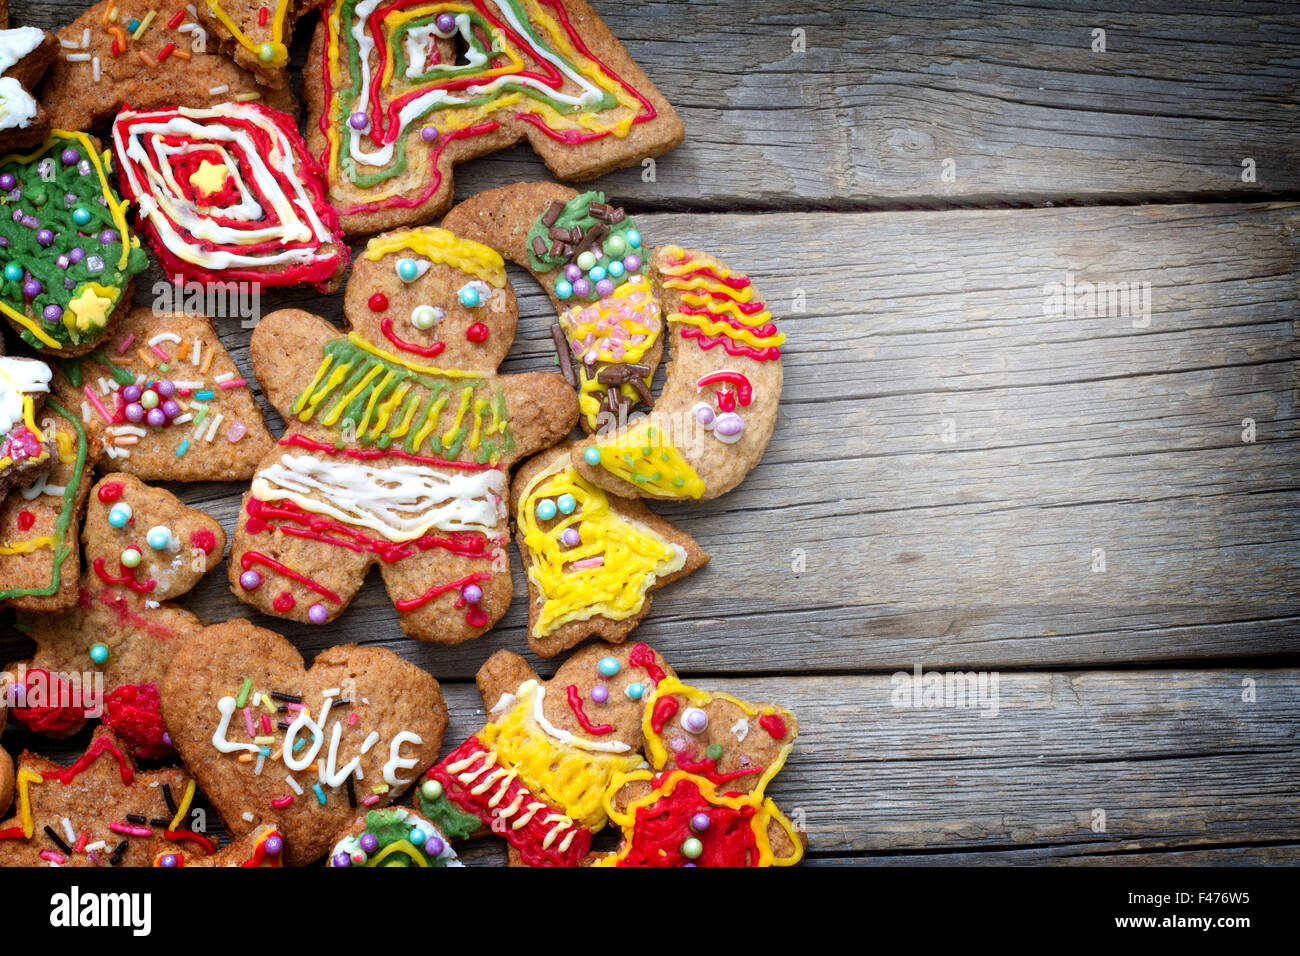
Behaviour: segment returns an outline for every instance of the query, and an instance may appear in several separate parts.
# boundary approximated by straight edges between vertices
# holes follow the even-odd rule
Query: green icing
[[[366,832],[375,836],[378,841],[378,848],[368,856],[372,859],[379,856],[386,847],[403,841],[409,842],[410,831],[420,823],[404,819],[403,811],[389,809],[372,811],[366,814]],[[384,866],[395,866],[412,865],[409,851],[405,848],[390,854],[377,865]],[[425,853],[422,845],[414,847],[419,856],[429,867],[446,867],[446,860]]]
[[[87,457],[87,439],[80,420],[52,398],[48,398],[45,405],[71,423],[77,435],[77,450],[73,472],[66,484],[60,513],[55,526],[53,546],[53,565],[50,584],[37,588],[13,588],[0,591],[0,601],[14,598],[30,596],[47,596],[55,594],[60,587],[62,565],[72,551],[67,542],[69,529],[76,506],[76,499]]]
[[[438,826],[445,836],[452,841],[464,840],[480,830],[483,826],[482,821],[477,816],[462,811],[444,795],[433,801],[428,800],[422,793],[418,793],[419,810],[422,815]]]
[[[581,194],[568,201],[563,210],[551,226],[545,225],[540,216],[530,227],[525,242],[532,271],[539,273],[546,273],[565,265],[568,260],[564,257],[547,255],[538,256],[533,249],[533,239],[539,236],[549,249],[552,243],[549,234],[550,228],[557,227],[569,229],[577,226],[585,232],[600,222],[588,212],[591,203],[606,204],[605,193],[597,191],[590,191]],[[628,233],[637,228],[631,216],[625,216],[622,220],[609,226],[609,232],[602,243],[608,240],[609,236],[618,236],[626,241]],[[621,277],[607,276],[617,287],[635,273],[626,273]],[[606,268],[615,257],[604,255],[596,264]],[[641,249],[633,249],[629,247],[625,253],[634,252],[640,255]],[[594,289],[588,299],[597,298]]]
[[[53,137],[33,153],[9,155],[0,160],[0,176],[13,175],[16,186],[0,194],[0,302],[33,320],[47,336],[66,346],[97,336],[104,326],[88,329],[84,334],[64,324],[62,314],[89,282],[119,290],[136,274],[147,268],[148,260],[137,239],[124,234],[114,219],[93,162],[80,140],[74,137]],[[24,284],[30,277],[40,281],[43,290],[29,302],[24,293]],[[19,332],[26,343],[38,349],[49,347],[27,328]],[[78,247],[84,254],[80,261],[61,266],[58,261]],[[22,267],[23,275],[12,279],[4,275],[4,266],[13,263]],[[52,304],[60,308],[60,318],[47,322],[43,317],[44,309]],[[53,242],[43,246],[37,236],[45,228],[53,232]],[[107,229],[117,234],[117,241],[102,244],[99,237]],[[119,268],[124,242],[130,242],[126,265]],[[63,152],[76,151],[76,162],[63,163]],[[88,221],[79,224],[73,217],[76,210],[84,210]],[[108,195],[113,203],[121,201],[110,188]],[[111,178],[111,169],[105,160],[105,179]]]

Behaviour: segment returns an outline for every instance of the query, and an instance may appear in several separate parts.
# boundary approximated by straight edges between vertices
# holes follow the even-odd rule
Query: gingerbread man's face
[[[378,563],[406,633],[421,639],[452,644],[481,634],[506,612],[512,592],[506,555],[508,470],[513,461],[560,441],[577,420],[577,400],[560,376],[548,373],[500,376],[494,371],[513,339],[517,312],[502,260],[493,250],[440,229],[426,228],[381,235],[370,242],[350,278],[344,307],[353,329],[345,335],[327,321],[293,309],[266,315],[252,336],[250,359],[266,394],[288,423],[288,431],[261,464],[246,497],[230,562],[232,590],[242,600],[278,616],[322,625],[338,616],[358,590],[370,566]]]
[[[513,340],[517,322],[517,305],[499,256],[484,247],[462,241],[446,230],[430,228],[395,232],[374,238],[355,264],[345,295],[345,313],[353,329],[362,337],[413,362],[443,369],[493,370],[503,360]]]

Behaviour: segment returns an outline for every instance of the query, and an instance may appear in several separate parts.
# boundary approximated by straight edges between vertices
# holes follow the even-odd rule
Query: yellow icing
[[[284,27],[289,0],[277,0],[271,24],[272,29],[269,43],[273,56],[267,60],[262,60],[260,54],[261,44],[255,42],[239,28],[217,0],[207,0],[207,7],[229,32],[236,42],[255,56],[268,67],[284,67],[288,60],[288,51],[284,39]]]
[[[368,243],[365,255],[368,260],[375,261],[391,253],[410,250],[434,262],[447,265],[477,277],[497,288],[504,288],[506,281],[503,258],[489,247],[467,239],[463,239],[443,228],[425,227],[378,237]]]
[[[655,495],[677,498],[700,498],[706,489],[703,481],[658,426],[647,418],[606,442],[601,442],[594,446],[601,454],[600,465],[612,474]]]
[[[533,636],[544,637],[568,622],[600,616],[613,620],[625,620],[641,611],[647,592],[656,580],[680,570],[685,562],[685,553],[649,530],[614,511],[605,492],[581,478],[565,458],[530,481],[521,497],[516,518],[531,560],[527,575],[544,599],[532,629]],[[571,494],[578,505],[569,516],[558,513],[547,530],[537,520],[537,504],[543,499],[556,499],[565,494]],[[582,534],[579,546],[568,549],[560,540],[564,530],[575,528]],[[599,567],[573,568],[573,562],[602,557],[603,563]]]

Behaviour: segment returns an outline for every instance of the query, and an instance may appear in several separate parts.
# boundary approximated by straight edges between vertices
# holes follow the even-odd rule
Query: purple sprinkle
[[[573,290],[573,294],[578,297],[583,298],[587,297],[591,291],[591,284],[589,280],[585,278],[580,278],[572,283]]]
[[[55,260],[58,267],[65,270],[69,267],[70,263],[69,257],[65,255],[61,255]]]
[[[372,853],[378,848],[379,844],[378,838],[372,833],[366,833],[361,836],[359,843],[361,848],[368,854]]]
[[[596,283],[595,289],[598,295],[603,298],[612,294],[615,288],[615,283],[609,279],[602,279]]]
[[[34,278],[28,278],[24,283],[23,288],[24,294],[29,298],[34,298],[40,294],[45,289],[40,281]]]
[[[452,14],[444,12],[439,14],[435,20],[435,26],[438,32],[445,35],[451,33],[456,27],[456,22],[455,18]]]
[[[170,747],[173,745],[169,733],[164,732],[163,736],[163,740],[166,745]]]
[[[14,189],[17,183],[16,177],[12,174],[8,173],[0,174],[0,190],[8,191]]]
[[[711,824],[711,819],[707,814],[702,812],[694,814],[690,821],[690,828],[697,833],[702,833],[708,830]]]
[[[167,418],[164,412],[161,408],[156,407],[149,410],[146,417],[148,425],[152,427],[159,428],[163,427],[167,422]]]
[[[462,595],[465,601],[471,604],[477,604],[482,600],[483,594],[481,587],[475,584],[469,584],[463,588]]]
[[[31,229],[38,229],[41,225],[41,220],[34,216],[24,216],[21,221],[21,224],[25,227]]]
[[[283,849],[283,843],[282,838],[276,835],[269,836],[265,843],[265,850],[268,855],[273,856],[279,856]]]
[[[159,396],[165,399],[174,397],[176,392],[175,384],[170,380],[161,380],[155,384],[155,389]]]
[[[43,313],[43,317],[46,322],[51,323],[58,321],[62,318],[63,311],[61,307],[56,304],[49,304],[44,307]]]
[[[581,268],[574,263],[570,263],[564,267],[564,277],[571,283],[581,278],[583,274]]]
[[[421,129],[421,136],[424,141],[428,143],[434,142],[439,137],[439,131],[435,126],[427,125]]]
[[[160,866],[169,868],[177,866],[177,857],[173,854],[168,853],[163,855],[160,859]]]
[[[25,214],[23,212],[20,208],[16,208],[12,213],[12,217],[13,221],[17,222],[21,222],[24,218]]]
[[[254,570],[247,570],[241,574],[239,580],[241,587],[245,590],[255,590],[262,582],[262,577],[260,573]]]
[[[308,610],[308,618],[311,623],[319,625],[325,623],[328,618],[328,612],[324,605],[320,603],[313,603]]]
[[[77,281],[69,277],[64,279],[64,286],[66,290],[71,291],[75,289],[77,285]]]
[[[565,529],[561,536],[561,540],[567,547],[571,548],[576,547],[581,544],[581,536],[579,530],[573,526]]]
[[[424,846],[425,853],[431,857],[436,857],[442,854],[445,847],[444,841],[437,836],[431,836],[426,842]]]
[[[179,415],[181,410],[179,403],[172,399],[168,399],[163,402],[161,408],[167,419],[174,419]]]
[[[628,273],[634,273],[640,271],[642,264],[642,260],[637,254],[630,254],[623,259],[625,268]]]
[[[592,689],[590,697],[596,704],[603,704],[607,702],[609,694],[607,688],[603,685],[595,685]]]
[[[358,111],[351,114],[349,118],[349,124],[354,130],[361,131],[366,129],[370,123],[366,113]]]
[[[54,242],[55,236],[52,230],[46,229],[41,229],[37,234],[37,240],[40,245],[44,247],[48,247]]]
[[[69,250],[68,257],[72,264],[76,264],[82,261],[85,256],[85,250],[79,247],[75,247]]]
[[[338,868],[345,868],[351,866],[351,860],[349,856],[346,852],[340,852],[333,857],[334,866]]]
[[[63,151],[61,158],[63,164],[71,166],[77,164],[81,157],[77,149],[69,148]]]
[[[132,384],[125,386],[122,390],[122,394],[123,400],[129,403],[138,402],[142,395],[142,391],[139,385]]]
[[[117,232],[110,229],[106,229],[100,233],[99,240],[102,244],[106,245],[114,243],[118,241],[119,237]]]

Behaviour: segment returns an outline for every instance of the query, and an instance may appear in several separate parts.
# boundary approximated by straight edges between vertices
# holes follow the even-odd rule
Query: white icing
[[[48,392],[51,375],[49,365],[36,361],[0,356],[0,435],[6,434],[24,420],[24,395]]]
[[[211,741],[214,747],[219,751],[226,754],[242,751],[260,752],[260,748],[257,744],[227,741],[226,736],[231,718],[237,708],[235,697],[226,696],[219,699],[217,705],[221,718],[217,729],[214,733]],[[286,762],[289,755],[286,748]]]
[[[403,744],[409,742],[417,746],[423,743],[422,739],[418,734],[408,731],[402,731],[393,737],[389,750],[390,758],[383,767],[383,779],[391,786],[397,787],[404,786],[412,781],[408,778],[404,779],[396,777],[396,770],[405,770],[415,768],[419,758],[405,758],[400,756],[400,750]]]
[[[535,678],[521,684],[518,690],[518,696],[523,705],[527,706],[531,696],[533,721],[543,732],[558,742],[578,749],[596,752],[615,753],[624,753],[633,749],[627,743],[617,740],[589,740],[557,727],[546,718],[543,711],[546,689]]]
[[[307,511],[366,527],[394,542],[413,541],[432,530],[494,533],[505,519],[506,475],[495,469],[448,475],[412,462],[382,469],[352,461],[324,461],[308,456],[285,455],[259,473],[251,485],[252,494],[261,501],[289,500]]]

